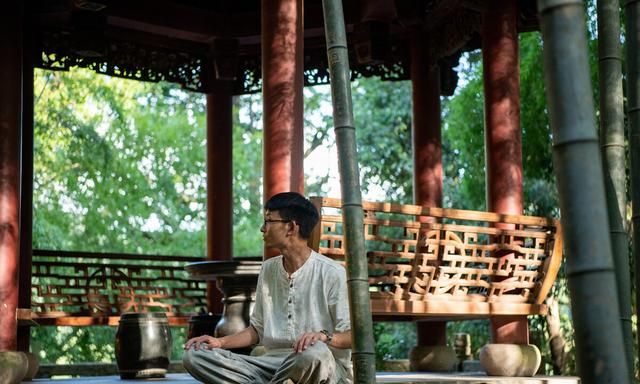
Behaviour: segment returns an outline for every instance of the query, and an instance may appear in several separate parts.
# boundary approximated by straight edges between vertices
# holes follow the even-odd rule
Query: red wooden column
[[[226,86],[217,86],[207,97],[207,260],[230,260],[232,256],[232,235],[233,221],[232,216],[233,198],[232,187],[233,183],[232,170],[232,129],[233,125],[232,112],[232,95],[231,88]],[[216,314],[222,314],[222,294],[216,287],[215,282],[207,282],[207,299],[209,312]]]
[[[277,193],[288,191],[302,192],[304,188],[303,171],[303,16],[303,0],[262,0],[262,71],[264,142],[264,201]]]
[[[523,210],[521,138],[519,110],[519,72],[516,0],[493,0],[486,3],[486,8],[483,14],[482,41],[485,106],[485,136],[487,171],[487,203],[489,211],[506,214],[522,214]],[[521,316],[510,317],[495,317],[491,319],[491,334],[493,343],[529,344],[527,317]]]
[[[303,156],[304,152],[303,127],[303,0],[262,0],[262,78],[264,139],[263,154],[264,179],[263,183],[263,197],[265,202],[272,196],[280,192],[293,191],[302,193],[304,189],[304,179]],[[265,258],[275,254],[265,249]]]
[[[33,162],[34,140],[34,96],[33,92],[34,80],[33,36],[32,30],[27,24],[24,28],[23,44],[23,89],[21,149],[22,154],[20,216],[20,238],[19,287],[18,306],[22,309],[31,309],[32,248],[33,200]],[[18,350],[28,352],[30,341],[30,326],[20,326],[17,335]]]
[[[412,83],[412,111],[413,123],[412,130],[414,169],[414,202],[425,207],[442,207],[442,185],[443,181],[442,167],[441,122],[440,89],[440,72],[436,60],[429,53],[429,49],[423,39],[417,38],[412,43],[411,79]],[[446,322],[442,321],[417,322],[418,345],[446,345]],[[421,221],[425,222],[431,218],[421,217]]]
[[[22,3],[11,1],[3,5],[3,10],[0,14],[0,85],[0,155],[0,321],[0,351],[17,350],[17,323],[16,314],[18,299],[19,232],[20,182],[20,142],[22,99]]]

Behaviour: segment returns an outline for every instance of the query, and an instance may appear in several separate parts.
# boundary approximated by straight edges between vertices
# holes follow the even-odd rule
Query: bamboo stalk
[[[633,338],[631,316],[631,288],[629,264],[629,239],[626,226],[626,173],[622,76],[622,65],[620,41],[620,7],[619,0],[599,0],[597,4],[598,28],[599,75],[600,137],[602,148],[609,226],[614,264],[616,273],[620,315],[629,379],[633,381]]]
[[[347,266],[352,335],[352,341],[354,372],[354,383],[375,383],[375,349],[368,279],[368,266],[365,254],[362,200],[360,189],[355,130],[353,118],[347,43],[341,0],[323,0],[323,7],[333,109],[333,116],[338,149],[342,199],[342,209],[347,257]]]
[[[625,5],[626,39],[627,83],[627,113],[629,125],[630,176],[630,187],[632,207],[632,250],[635,262],[635,283],[636,305],[636,316],[640,315],[640,266],[640,113],[640,50],[640,2],[636,0],[626,0]]]
[[[554,142],[554,165],[558,186],[567,257],[567,275],[572,304],[578,367],[581,378],[584,384],[617,383],[628,383],[627,366],[624,351],[615,276],[609,235],[603,172],[598,142],[588,62],[583,3],[579,0],[539,0],[538,4],[544,45],[544,62],[546,90]]]

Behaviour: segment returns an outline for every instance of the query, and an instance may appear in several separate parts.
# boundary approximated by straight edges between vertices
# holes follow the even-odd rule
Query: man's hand
[[[313,345],[318,341],[326,342],[327,336],[320,332],[307,332],[302,335],[293,346],[294,351],[298,353],[306,350],[309,346]]]
[[[192,348],[196,350],[205,349],[222,348],[223,346],[221,339],[206,335],[201,336],[190,339],[185,343],[184,348],[186,351]]]

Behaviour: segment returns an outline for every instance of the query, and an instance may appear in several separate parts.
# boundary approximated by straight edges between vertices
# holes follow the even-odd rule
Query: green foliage
[[[234,124],[232,139],[233,145],[233,228],[233,246],[234,256],[262,256],[262,236],[259,230],[262,224],[262,105],[259,95],[247,95],[234,98],[233,114]]]
[[[35,70],[34,248],[103,252],[205,256],[206,201],[205,106],[203,96],[182,91],[170,84],[153,84],[106,77],[89,71],[51,72]],[[236,178],[235,201],[235,232],[248,235],[235,237],[236,254],[255,255],[261,253],[260,223],[261,211],[261,132],[251,124],[237,122],[234,137],[234,162]],[[115,328],[101,327],[40,327],[32,329],[33,348],[47,362],[71,363],[85,361],[112,361]],[[236,98],[235,109],[257,110],[255,98]],[[174,357],[179,358],[185,330],[174,329]]]
[[[34,230],[34,248],[110,252],[199,256],[205,256],[206,216],[206,156],[205,99],[203,95],[186,92],[166,83],[153,84],[107,77],[84,70],[74,70],[70,72],[49,72],[36,70],[35,82]],[[262,240],[259,232],[262,202],[262,142],[261,103],[257,94],[234,99],[233,169],[234,175],[234,232],[243,235],[234,237],[234,254],[238,256],[254,256],[262,254]]]
[[[362,78],[353,83],[353,106],[357,132],[358,157],[362,182],[363,193],[372,192],[376,189],[380,189],[385,196],[384,200],[405,203],[412,203],[412,180],[413,168],[411,130],[411,82],[383,82],[376,78]]]
[[[166,84],[151,84],[99,76],[88,71],[77,70],[72,72],[52,72],[36,71],[34,183],[34,248],[110,252],[187,255],[200,256],[204,255],[205,189],[206,184],[203,117],[204,106],[202,97],[177,90]]]
[[[36,327],[31,329],[31,351],[39,356],[42,363],[70,364],[89,361],[104,362],[115,361],[115,335],[116,329],[112,327],[96,327]]]
[[[447,337],[448,345],[453,346],[453,342],[457,333],[466,333],[470,335],[472,359],[479,359],[479,352],[482,347],[489,342],[489,319],[480,319],[478,320],[474,320],[450,322],[447,323]]]
[[[384,360],[397,359],[404,359],[408,358],[409,350],[417,345],[416,327],[414,322],[375,322],[373,327],[376,355],[376,363],[378,367],[382,367]]]
[[[486,206],[485,201],[484,131],[484,113],[481,56],[476,53],[467,56],[468,67],[464,73],[465,86],[458,91],[456,95],[443,102],[443,170],[445,175],[443,189],[443,205],[460,209],[484,210]]]
[[[443,103],[443,160],[445,176],[444,189],[445,206],[465,209],[482,210],[486,209],[485,193],[485,162],[477,159],[484,159],[484,100],[481,56],[478,51],[464,56],[466,60],[464,72],[460,74],[465,84],[457,90],[456,94]],[[526,214],[543,215],[557,214],[557,196],[551,158],[551,135],[548,120],[542,73],[542,43],[539,33],[526,33],[520,35],[520,64],[521,84],[520,88],[523,174],[525,210]]]

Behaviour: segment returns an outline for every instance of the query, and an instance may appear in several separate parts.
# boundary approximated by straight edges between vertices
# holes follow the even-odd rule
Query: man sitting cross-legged
[[[352,383],[350,358],[351,338],[345,269],[338,263],[311,250],[307,245],[307,240],[319,219],[318,211],[309,200],[294,192],[279,193],[269,199],[264,207],[264,223],[261,229],[265,246],[278,249],[282,255],[264,261],[258,280],[255,305],[250,320],[250,326],[236,334],[219,338],[206,335],[190,339],[185,345],[183,360],[185,368],[197,379],[206,383]],[[248,356],[233,353],[227,350],[246,347],[259,343],[265,347],[266,353],[261,356]]]

